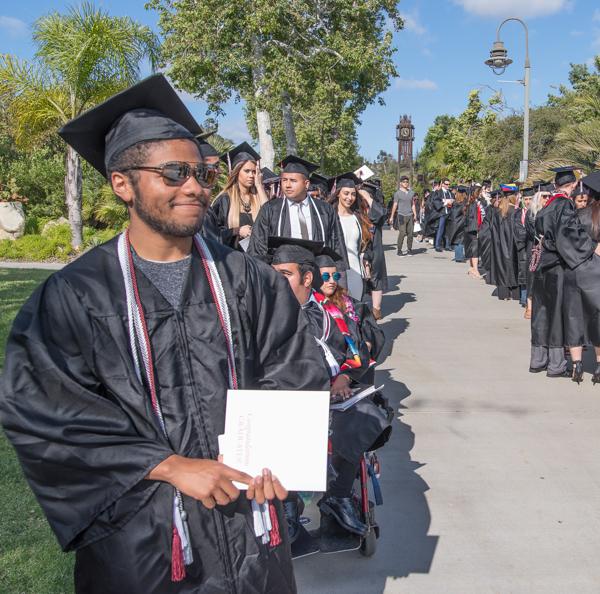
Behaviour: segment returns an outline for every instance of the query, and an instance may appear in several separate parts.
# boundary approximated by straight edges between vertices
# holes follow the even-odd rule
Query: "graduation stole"
[[[354,340],[350,334],[346,321],[344,319],[344,314],[325,296],[321,293],[314,291],[313,296],[317,302],[335,322],[352,354],[352,358],[347,359],[340,367],[340,371],[359,368],[363,365],[358,349]]]
[[[169,442],[166,426],[157,393],[151,344],[146,321],[137,283],[128,229],[119,236],[117,250],[126,292],[130,347],[137,377],[141,383],[146,385],[150,393],[151,404],[158,424],[165,438]],[[238,389],[238,385],[229,312],[222,283],[213,258],[203,238],[198,233],[194,238],[194,243],[200,255],[226,341],[227,348],[229,389]],[[171,581],[176,582],[182,581],[186,575],[185,566],[193,563],[193,556],[187,520],[187,513],[184,509],[183,498],[179,489],[175,489],[173,503],[173,518],[171,564]],[[271,521],[270,544],[273,548],[282,542],[279,532],[279,527],[275,507],[269,502],[268,511]]]

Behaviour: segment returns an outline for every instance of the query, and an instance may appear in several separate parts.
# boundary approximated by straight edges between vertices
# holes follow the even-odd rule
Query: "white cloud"
[[[600,22],[600,9],[596,9],[593,14],[592,20],[598,22]]]
[[[401,16],[404,22],[404,30],[408,31],[420,36],[426,34],[427,32],[426,28],[422,25],[416,12],[410,13],[401,13]]]
[[[10,37],[14,38],[24,36],[28,33],[28,27],[26,23],[17,18],[12,17],[8,16],[0,15],[0,29],[6,32]]]
[[[584,35],[584,33],[583,31],[573,30],[569,32],[572,37],[580,37]]]
[[[526,18],[546,16],[553,14],[570,7],[571,3],[569,0],[530,0],[526,1],[522,0],[454,0],[455,3],[463,7],[465,11],[480,16],[500,17],[509,16],[525,17]]]
[[[408,90],[436,90],[439,88],[435,82],[428,79],[410,79],[398,78],[395,84],[396,88]]]

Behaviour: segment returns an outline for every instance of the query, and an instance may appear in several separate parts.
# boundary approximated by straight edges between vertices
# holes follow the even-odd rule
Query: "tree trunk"
[[[65,197],[72,236],[71,246],[78,251],[82,248],[82,167],[80,157],[74,149],[68,146],[66,160]]]
[[[287,91],[282,91],[282,107],[283,123],[286,141],[286,151],[288,155],[298,155],[298,146],[293,117],[293,113],[290,95]]]
[[[272,170],[274,167],[274,148],[271,130],[271,120],[269,112],[262,107],[262,100],[266,92],[264,81],[264,74],[263,53],[258,39],[254,37],[253,42],[254,67],[252,72],[254,85],[254,93],[257,106],[256,109],[256,115],[259,144],[259,150],[261,157],[261,167],[267,167]]]

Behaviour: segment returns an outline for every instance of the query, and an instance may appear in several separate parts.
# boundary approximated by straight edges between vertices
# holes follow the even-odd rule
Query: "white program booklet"
[[[228,390],[225,431],[219,438],[220,451],[225,464],[253,476],[261,476],[263,468],[269,468],[287,490],[294,491],[326,491],[327,455],[330,393],[325,391]]]

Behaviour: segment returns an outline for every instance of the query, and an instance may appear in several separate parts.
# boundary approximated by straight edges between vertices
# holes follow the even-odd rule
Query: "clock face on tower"
[[[402,138],[406,138],[410,137],[410,129],[405,127],[404,127],[400,129],[400,134]]]

